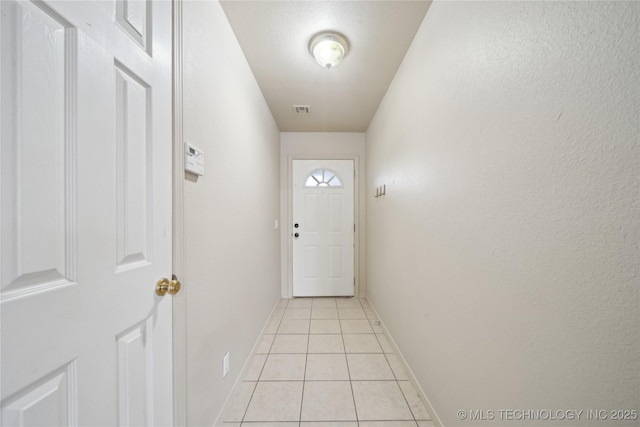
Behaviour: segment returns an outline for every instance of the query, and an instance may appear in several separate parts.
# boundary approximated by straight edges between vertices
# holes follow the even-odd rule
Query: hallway
[[[0,369],[0,424],[4,426],[367,427],[574,426],[639,427],[640,394],[640,1],[398,1],[120,0],[113,1],[0,0]],[[316,41],[334,37],[343,63],[316,61]],[[304,232],[323,229],[343,238],[325,250],[306,242]],[[341,280],[342,291],[300,292],[300,282]],[[354,167],[343,174],[322,163],[298,175],[294,162],[346,162]],[[544,414],[567,414],[567,410],[584,414],[582,419],[544,419]],[[300,204],[295,189],[323,188]],[[511,419],[511,408],[539,415],[538,419]]]
[[[276,319],[265,335],[266,344],[256,356],[252,347],[280,298],[292,296],[292,170],[292,159],[353,159],[357,169],[357,297],[366,297],[407,361],[428,402],[433,425],[459,427],[471,424],[456,417],[462,408],[635,408],[639,399],[638,357],[627,346],[640,338],[637,277],[637,146],[638,78],[637,32],[638,2],[487,2],[433,2],[375,114],[366,128],[302,128],[324,104],[297,93],[280,112],[301,123],[301,128],[279,126],[222,6],[214,1],[184,3],[184,131],[180,136],[205,152],[208,176],[184,181],[186,222],[184,276],[188,277],[185,339],[187,343],[184,424],[210,426],[221,420],[228,427],[275,420],[308,427],[313,414],[309,392],[325,383],[347,390],[342,421],[353,427],[383,419],[367,414],[356,393],[364,381],[353,376],[357,358],[394,360],[392,353],[353,353],[344,346],[325,354],[311,347],[320,335],[310,320],[331,320],[343,345],[353,338],[343,326],[359,319],[312,319],[313,307],[287,307],[306,319]],[[317,70],[308,52],[308,36],[325,28],[319,24],[287,35],[269,45],[290,55],[281,63],[267,55],[263,60],[279,67],[268,83],[278,85]],[[342,64],[317,78],[313,88],[330,89],[333,77],[366,60],[355,47]],[[343,373],[330,383],[310,378],[316,359],[337,359]],[[273,407],[262,398],[278,387],[294,396]],[[311,104],[312,116],[295,116],[292,105]],[[324,93],[332,112],[344,117],[343,105]],[[280,347],[293,341],[304,347],[297,354]],[[230,353],[230,372],[222,378],[222,358]],[[281,359],[289,359],[287,372],[274,374]],[[429,423],[404,412],[411,426]],[[255,356],[255,370],[244,371],[243,364]],[[385,382],[399,389],[401,384],[387,373]],[[293,323],[301,323],[303,330],[283,332]],[[384,197],[374,197],[379,187],[386,189]],[[293,299],[286,304],[313,304]],[[495,425],[508,425],[510,420],[496,420]],[[371,66],[361,79],[377,70]]]
[[[433,426],[430,416],[412,384],[394,347],[387,337],[366,300],[346,298],[314,298],[310,299],[284,299],[280,301],[257,344],[253,358],[245,370],[243,380],[238,383],[224,410],[218,425],[222,427],[255,426],[348,427],[424,427]]]

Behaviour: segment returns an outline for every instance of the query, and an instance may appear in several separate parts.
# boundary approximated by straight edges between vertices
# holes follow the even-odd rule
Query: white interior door
[[[1,1],[1,228],[1,412],[3,426],[157,426],[172,425],[171,297],[154,294],[157,280],[171,275],[171,2],[121,1]]]
[[[354,166],[352,160],[293,160],[293,221],[291,225],[293,244],[293,296],[353,296],[355,284],[354,275]]]

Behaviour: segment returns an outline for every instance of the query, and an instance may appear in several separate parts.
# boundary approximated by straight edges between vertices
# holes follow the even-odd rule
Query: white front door
[[[293,223],[291,229],[293,244],[293,296],[354,296],[354,277],[354,166],[352,160],[293,160]]]
[[[1,417],[3,426],[172,426],[172,341],[171,296],[159,297],[154,293],[157,280],[171,275],[171,175],[171,2],[121,1],[1,1],[1,241]]]

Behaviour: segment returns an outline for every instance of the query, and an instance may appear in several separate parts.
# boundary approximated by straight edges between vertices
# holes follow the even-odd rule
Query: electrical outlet
[[[228,351],[223,358],[223,377],[224,377],[228,374],[230,367],[230,355]]]

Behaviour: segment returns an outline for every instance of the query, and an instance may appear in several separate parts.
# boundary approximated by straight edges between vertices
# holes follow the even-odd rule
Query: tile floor
[[[226,427],[420,427],[434,426],[430,416],[403,368],[401,362],[365,300],[353,298],[300,298],[281,301],[269,322],[247,371],[224,409],[219,426]]]

